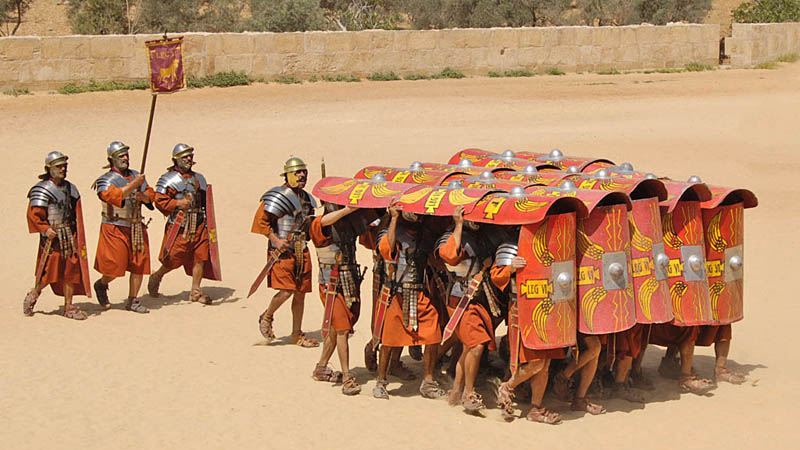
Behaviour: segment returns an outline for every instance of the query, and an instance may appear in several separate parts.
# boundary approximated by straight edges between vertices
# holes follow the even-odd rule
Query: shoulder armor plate
[[[159,178],[156,184],[155,191],[162,194],[166,194],[168,188],[172,188],[180,192],[183,191],[183,187],[184,181],[182,176],[176,171],[168,171]]]
[[[50,180],[44,180],[39,182],[30,189],[27,196],[30,200],[31,206],[47,207],[50,202],[56,200],[54,189],[56,188]]]
[[[200,173],[194,172],[196,173],[194,173],[199,185],[199,189],[205,191],[207,190],[207,183],[205,177]]]
[[[437,251],[444,245],[453,233],[452,231],[449,231],[445,233],[436,241],[434,248]]]
[[[518,252],[518,246],[515,244],[509,243],[505,243],[500,245],[497,249],[495,256],[495,261],[496,265],[501,266],[506,266],[510,265],[513,258],[517,256]]]
[[[262,195],[261,199],[264,203],[264,210],[269,213],[279,218],[287,214],[294,215],[298,212],[302,211],[302,205],[300,200],[290,188],[285,186],[278,186],[271,189]]]

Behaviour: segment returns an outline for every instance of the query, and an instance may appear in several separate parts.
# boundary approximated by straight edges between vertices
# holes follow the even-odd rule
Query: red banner
[[[185,72],[183,62],[183,54],[182,49],[183,37],[175,37],[177,38],[162,39],[145,42],[148,56],[151,90],[155,93],[170,93],[185,88]]]

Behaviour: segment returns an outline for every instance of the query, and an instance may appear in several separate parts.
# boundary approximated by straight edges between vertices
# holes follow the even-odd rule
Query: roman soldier
[[[349,370],[349,353],[348,338],[354,331],[354,326],[359,317],[361,308],[360,289],[362,274],[356,260],[356,239],[368,232],[369,222],[367,216],[372,210],[362,210],[349,206],[343,208],[332,203],[325,203],[325,215],[315,218],[311,223],[310,234],[317,250],[319,266],[319,289],[324,308],[322,331],[324,340],[320,359],[311,375],[315,380],[334,382],[341,378],[343,395],[356,395],[362,390]],[[334,372],[327,366],[334,350],[338,350],[342,373]]]
[[[149,240],[141,212],[141,204],[153,211],[154,190],[148,186],[144,175],[129,168],[129,146],[115,140],[107,147],[108,171],[96,180],[93,186],[102,202],[102,218],[94,268],[103,275],[93,285],[99,303],[105,308],[109,308],[108,284],[116,278],[124,277],[126,272],[131,272],[128,296],[124,304],[125,309],[139,313],[150,312],[137,297],[144,275],[150,273]]]
[[[251,231],[266,236],[268,240],[268,286],[278,291],[273,297],[268,307],[259,317],[259,327],[263,336],[270,342],[276,338],[273,329],[274,314],[291,296],[293,316],[291,342],[302,347],[317,347],[320,343],[315,339],[309,338],[301,331],[305,296],[311,290],[312,266],[307,243],[309,237],[309,229],[317,203],[314,197],[304,190],[308,174],[307,166],[301,158],[293,157],[285,162],[283,170],[284,184],[272,188],[263,194]]]
[[[28,193],[29,205],[27,211],[27,220],[30,233],[39,233],[39,249],[37,259],[34,288],[26,295],[23,305],[23,311],[26,316],[32,316],[34,307],[43,288],[49,284],[55,294],[65,298],[64,317],[81,321],[87,318],[87,314],[72,303],[74,295],[90,295],[88,291],[88,266],[86,258],[85,236],[83,232],[83,222],[79,192],[73,184],[66,180],[68,156],[58,151],[52,151],[45,158],[44,173],[38,177],[42,180],[32,187]]]
[[[160,268],[149,277],[148,284],[149,295],[159,297],[159,286],[164,275],[177,268],[183,266],[186,274],[192,277],[192,282],[189,300],[207,305],[211,304],[211,298],[202,292],[200,285],[202,278],[220,280],[218,253],[216,251],[216,229],[212,222],[213,214],[213,204],[210,186],[202,174],[193,171],[194,159],[194,147],[181,143],[174,147],[172,153],[173,165],[157,180],[154,197],[155,205],[167,218],[164,237],[159,254]]]
[[[484,349],[496,350],[494,330],[496,321],[501,315],[499,302],[490,285],[487,272],[491,264],[492,252],[479,237],[479,225],[475,222],[463,220],[464,207],[459,205],[453,213],[454,229],[443,234],[437,242],[436,253],[444,261],[448,274],[449,296],[447,300],[450,317],[443,336],[445,340],[454,333],[463,346],[456,368],[453,388],[449,393],[449,400],[452,405],[462,404],[467,413],[475,413],[485,407],[480,394],[475,391],[474,386]]]
[[[380,337],[379,365],[376,385],[372,395],[377,398],[388,399],[387,382],[391,352],[394,348],[417,345],[425,345],[423,357],[424,365],[424,376],[419,391],[424,398],[441,398],[445,393],[433,378],[433,374],[441,336],[438,312],[432,303],[423,282],[423,277],[427,256],[422,240],[423,228],[422,220],[414,213],[402,212],[399,205],[393,205],[388,209],[391,217],[388,227],[379,233],[378,248],[387,267],[387,282],[389,287],[390,299],[381,295],[380,302],[389,302],[384,317],[376,317],[377,326],[375,334]]]

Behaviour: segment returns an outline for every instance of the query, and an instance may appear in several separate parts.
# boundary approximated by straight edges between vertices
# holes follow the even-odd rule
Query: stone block
[[[0,38],[0,61],[6,61],[29,60],[34,58],[34,56],[40,54],[40,38],[36,37],[20,37],[14,36],[10,37]]]
[[[89,38],[90,42],[90,56],[97,59],[110,58],[125,58],[134,56],[134,51],[135,39],[131,36],[94,36]]]
[[[271,53],[286,54],[303,52],[304,42],[303,33],[278,33],[274,35],[274,48]]]
[[[551,48],[557,46],[558,36],[558,29],[555,27],[546,27],[541,29],[541,45]]]
[[[393,32],[394,37],[392,47],[393,51],[406,51],[410,49],[410,36],[418,31],[411,31],[403,30]]]
[[[198,77],[202,77],[208,75],[207,66],[207,60],[206,56],[196,55],[184,57],[184,62],[185,72],[187,76],[190,74]],[[131,73],[131,66],[129,62],[129,76]],[[135,73],[135,69],[133,72]]]
[[[207,37],[206,33],[188,33],[184,35],[183,52],[185,56],[194,55],[205,54],[206,50],[205,42]]]
[[[217,56],[224,55],[223,44],[223,39],[221,34],[215,34],[213,33],[206,36],[205,43],[205,54],[213,59]]]
[[[519,51],[518,63],[521,67],[525,67],[527,70],[531,70],[530,67],[539,67],[544,64],[545,64],[549,53],[549,49],[542,47],[529,47],[527,48],[521,48]]]
[[[636,33],[637,43],[641,45],[644,44],[651,44],[657,42],[656,27],[648,25],[642,25],[636,28]]]
[[[699,43],[703,41],[702,29],[700,25],[693,25],[688,27],[688,42],[693,43]]]
[[[254,51],[254,39],[252,34],[248,33],[225,33],[220,35],[222,43],[222,55],[233,55],[252,54]]]
[[[14,82],[19,80],[20,70],[23,62],[16,60],[18,61],[4,61],[0,66],[0,83]]]
[[[519,31],[519,44],[520,48],[531,47],[537,47],[543,45],[543,34],[540,28],[530,27],[532,28],[521,28]]]
[[[470,49],[470,63],[473,69],[477,72],[485,75],[489,68],[489,62],[488,55],[491,50],[483,48]]]
[[[520,41],[519,34],[516,29],[510,28],[492,28],[488,44],[489,47],[509,48],[518,48],[520,45]]]
[[[620,45],[621,35],[620,30],[615,27],[597,27],[592,30],[592,45],[597,45],[605,47],[616,47]],[[638,29],[637,30],[637,42],[639,42],[639,38]]]
[[[365,34],[371,37],[371,49],[376,50],[387,50],[392,49],[395,39],[394,34],[396,33],[392,31],[382,30],[370,30],[361,32],[358,34]],[[360,46],[358,50],[361,50]]]
[[[572,46],[576,45],[577,37],[577,31],[575,27],[560,27],[557,31],[557,46]]]
[[[252,73],[252,55],[219,55],[214,57],[214,73],[227,72],[243,72],[247,74]]]
[[[276,52],[276,42],[278,34],[274,33],[253,33],[253,54],[265,54],[272,53]]]
[[[436,48],[437,35],[438,31],[434,30],[424,30],[422,31],[411,31],[408,37],[408,50],[414,51],[415,50],[428,50]]]
[[[484,46],[483,37],[483,31],[476,29],[449,29],[447,30],[443,30],[438,33],[438,39],[437,48],[450,49],[478,48]]]
[[[324,48],[326,53],[343,52],[349,52],[353,50],[354,46],[353,32],[327,32],[323,35],[325,42]]]
[[[320,31],[311,32],[303,33],[303,51],[305,54],[316,53],[321,53],[325,51],[326,33]]]
[[[60,42],[60,46],[61,58],[69,59],[80,58],[88,58],[90,55],[89,47],[90,49],[89,40],[91,38],[80,36],[66,36],[58,38]],[[144,45],[142,42],[141,53],[144,57]]]
[[[592,44],[592,37],[591,28],[582,26],[580,27],[575,27],[575,38],[573,44],[580,46],[586,46]]]
[[[41,58],[44,60],[51,60],[62,59],[61,52],[61,37],[42,37],[40,46],[41,52]]]

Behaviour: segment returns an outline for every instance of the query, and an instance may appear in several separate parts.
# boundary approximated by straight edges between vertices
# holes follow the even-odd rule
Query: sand
[[[800,194],[792,179],[800,168],[797,145],[800,63],[772,71],[738,70],[675,74],[551,77],[277,85],[193,90],[159,98],[147,174],[152,184],[169,164],[169,152],[177,141],[195,145],[197,168],[214,185],[224,282],[205,283],[216,304],[206,307],[186,301],[190,280],[177,271],[164,278],[162,299],[143,298],[152,313],[138,316],[121,309],[128,282],[117,279],[109,289],[114,308],[103,312],[93,299],[77,298],[76,303],[91,315],[86,322],[73,322],[60,316],[62,301],[46,290],[30,319],[21,314],[22,299],[32,284],[36,237],[27,233],[24,217],[26,192],[36,181],[45,153],[56,148],[70,155],[69,179],[83,192],[91,265],[98,236],[100,204],[89,188],[105,163],[105,146],[114,139],[130,144],[134,161],[140,159],[150,99],[147,92],[116,92],[75,95],[0,96],[0,151],[3,157],[0,232],[3,238],[0,280],[6,300],[0,305],[0,436],[4,448],[138,448],[430,448],[496,446],[508,435],[511,448],[549,445],[591,448],[652,447],[737,448],[754,445],[789,446],[797,436],[800,361],[790,339],[800,308],[792,297],[798,240],[795,229],[800,214],[791,204]],[[729,366],[748,375],[748,382],[740,387],[724,384],[705,397],[678,393],[674,382],[659,378],[655,370],[664,350],[650,347],[645,368],[658,385],[643,408],[618,400],[604,402],[610,412],[598,418],[568,411],[568,406],[548,397],[545,404],[564,414],[565,424],[555,427],[519,421],[504,424],[497,409],[488,409],[483,418],[468,416],[443,401],[424,400],[417,394],[418,382],[390,382],[390,401],[372,399],[373,377],[364,368],[361,350],[369,335],[368,321],[359,322],[351,342],[354,373],[365,390],[355,398],[344,397],[337,388],[309,378],[320,352],[278,343],[264,347],[256,321],[273,292],[264,287],[249,300],[243,297],[265,259],[265,239],[248,232],[260,194],[280,181],[281,163],[293,154],[309,162],[311,185],[319,178],[318,164],[324,155],[329,175],[351,175],[368,164],[406,165],[415,160],[443,161],[465,147],[546,151],[557,146],[569,154],[603,156],[680,180],[696,173],[710,183],[748,187],[759,195],[760,207],[746,211],[746,318],[735,326]],[[318,337],[322,308],[316,292],[307,298],[304,329]],[[713,349],[700,348],[694,364],[701,376],[712,376]],[[290,332],[290,311],[287,305],[276,315],[276,333],[284,337]],[[161,241],[164,218],[150,212],[153,248]],[[489,386],[481,387],[489,404],[495,404]],[[418,375],[423,367],[405,358]]]

